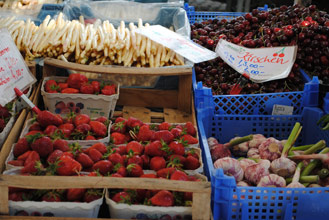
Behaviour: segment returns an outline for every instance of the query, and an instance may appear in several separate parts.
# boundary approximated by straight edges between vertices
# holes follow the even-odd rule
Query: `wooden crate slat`
[[[178,110],[167,108],[165,108],[164,111],[164,118],[166,122],[173,123],[183,123],[189,121],[193,122],[192,118],[193,118],[192,114],[188,114],[184,112]]]
[[[132,116],[146,123],[150,123],[151,121],[151,111],[149,109],[141,107],[128,106],[124,106],[122,111],[123,113],[123,117],[127,119],[131,116]]]
[[[166,90],[144,89],[122,88],[120,88],[119,101],[118,99],[117,105],[120,105],[125,106],[123,105],[142,107],[158,107],[173,108],[177,108],[177,100],[178,92],[175,90]]]
[[[211,194],[210,192],[208,193],[193,193],[192,212],[193,219],[210,219],[211,211],[210,202],[209,202],[211,199]]]
[[[138,75],[142,76],[144,75],[161,76],[184,75],[192,75],[192,67],[186,67],[164,68],[154,68],[146,67],[148,68],[133,67],[129,67],[129,68],[117,66],[116,67],[95,65],[86,65],[69,62],[64,61],[52,58],[44,58],[44,64],[53,66],[53,67],[70,69],[72,70],[86,72],[90,72],[104,74],[110,74],[133,75]]]
[[[134,178],[126,178],[104,177],[74,176],[76,177],[66,176],[33,176],[11,175],[0,175],[0,186],[7,186],[9,185],[14,187],[34,189],[65,189],[74,187],[75,188],[108,188],[119,189],[123,188],[138,189],[165,189],[175,191],[189,192],[193,192],[206,193],[211,191],[211,187],[209,182],[190,182],[187,184],[181,181],[176,181],[164,179]]]
[[[9,212],[8,197],[8,195],[9,191],[8,193],[9,188],[6,186],[0,186],[0,214],[8,214]]]

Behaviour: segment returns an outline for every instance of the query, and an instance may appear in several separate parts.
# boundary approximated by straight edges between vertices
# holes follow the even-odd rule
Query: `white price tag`
[[[14,89],[16,87],[23,91],[35,82],[36,80],[29,70],[24,60],[11,37],[10,33],[5,29],[0,29],[0,81],[0,104],[4,105],[13,100],[16,96]]]
[[[266,48],[258,48],[252,49],[240,46],[229,42],[222,39],[221,38],[216,47],[216,53],[229,65],[238,72],[245,75],[255,82],[258,83],[284,78],[288,76],[295,61],[296,57],[297,50],[297,46],[276,47]]]
[[[275,104],[273,107],[272,115],[293,115],[293,113],[294,107],[290,106],[283,105],[279,105]]]
[[[213,59],[217,57],[216,53],[201,46],[166,28],[160,25],[154,25],[149,27],[139,28],[134,31],[137,33],[143,35],[160,44],[175,51],[178,54],[184,57],[194,63],[198,63]]]

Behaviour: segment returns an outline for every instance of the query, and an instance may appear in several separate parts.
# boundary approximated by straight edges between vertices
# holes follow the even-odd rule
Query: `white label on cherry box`
[[[297,46],[274,47],[266,48],[256,48],[252,49],[240,46],[229,42],[221,38],[216,47],[216,53],[229,65],[238,72],[242,74],[254,82],[261,83],[273,80],[285,78],[288,76],[295,61],[296,57],[297,50]]]

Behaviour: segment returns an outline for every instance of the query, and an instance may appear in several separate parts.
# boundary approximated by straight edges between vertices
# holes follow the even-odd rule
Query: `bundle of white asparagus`
[[[61,12],[56,19],[51,19],[48,15],[40,26],[36,26],[31,20],[24,21],[20,20],[15,20],[15,17],[4,18],[0,19],[0,28],[6,27],[9,31],[17,46],[27,61],[39,57],[51,57],[59,59],[65,59],[71,62],[94,65],[118,65],[144,67],[157,67],[173,65],[184,65],[183,58],[171,50],[133,31],[137,27],[131,22],[127,28],[123,20],[117,29],[108,21],[102,21],[98,20],[93,24],[85,24],[83,17],[79,20],[67,21],[63,19],[63,15]],[[144,25],[141,19],[138,20],[138,28],[149,28],[149,23]]]
[[[41,5],[45,3],[59,3],[62,1],[54,0],[0,0],[0,7],[7,9],[32,9],[37,5]]]

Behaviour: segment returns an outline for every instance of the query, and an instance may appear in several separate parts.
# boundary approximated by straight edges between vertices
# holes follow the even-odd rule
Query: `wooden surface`
[[[48,65],[59,68],[63,68],[72,70],[77,71],[90,72],[104,74],[110,74],[133,75],[145,75],[160,76],[183,75],[192,75],[192,67],[182,67],[178,66],[174,68],[170,67],[171,68],[152,68],[146,67],[148,68],[138,67],[123,67],[119,66],[115,67],[108,66],[92,65],[86,65],[69,62],[64,61],[52,58],[44,58],[44,65],[46,66]],[[47,75],[50,73],[48,71]]]
[[[28,67],[33,75],[36,76],[36,63],[33,61],[25,61]]]

